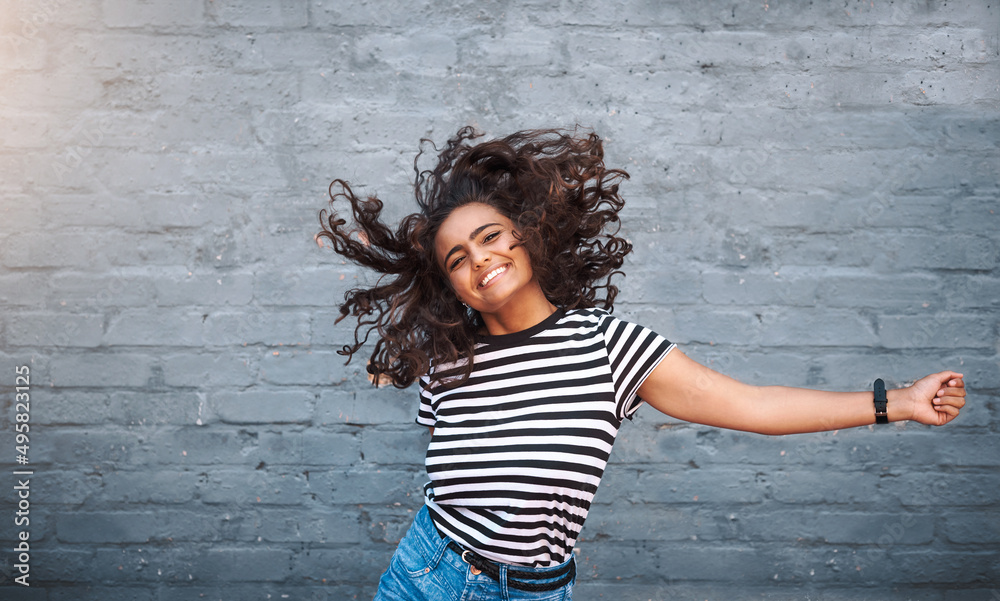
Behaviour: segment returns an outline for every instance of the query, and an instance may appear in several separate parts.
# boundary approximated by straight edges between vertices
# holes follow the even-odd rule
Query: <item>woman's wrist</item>
[[[913,407],[912,398],[906,394],[907,389],[892,389],[886,391],[887,405],[887,415],[889,422],[911,420],[913,416]]]

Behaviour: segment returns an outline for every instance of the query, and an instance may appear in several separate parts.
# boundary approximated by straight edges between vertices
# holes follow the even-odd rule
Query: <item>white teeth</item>
[[[486,275],[479,283],[479,287],[482,287],[489,283],[492,279],[507,269],[506,264],[495,269]]]

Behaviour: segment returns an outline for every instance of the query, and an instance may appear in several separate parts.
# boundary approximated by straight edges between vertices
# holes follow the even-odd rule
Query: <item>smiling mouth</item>
[[[495,268],[486,274],[480,282],[477,287],[482,288],[488,285],[494,278],[503,273],[508,269],[508,265],[504,264]]]

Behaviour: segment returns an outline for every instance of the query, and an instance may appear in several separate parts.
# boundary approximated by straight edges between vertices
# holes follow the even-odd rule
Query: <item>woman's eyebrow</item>
[[[488,223],[478,227],[472,231],[468,239],[471,241],[475,239],[482,231],[492,226],[503,225],[499,223]],[[451,255],[460,250],[461,250],[461,245],[455,245],[452,249],[448,251],[442,262],[446,264]]]

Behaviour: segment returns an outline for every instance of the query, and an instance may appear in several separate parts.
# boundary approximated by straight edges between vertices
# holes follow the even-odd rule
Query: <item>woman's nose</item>
[[[473,251],[470,253],[472,258],[473,266],[477,269],[489,263],[490,259],[490,253],[486,251],[479,250],[477,251]]]

